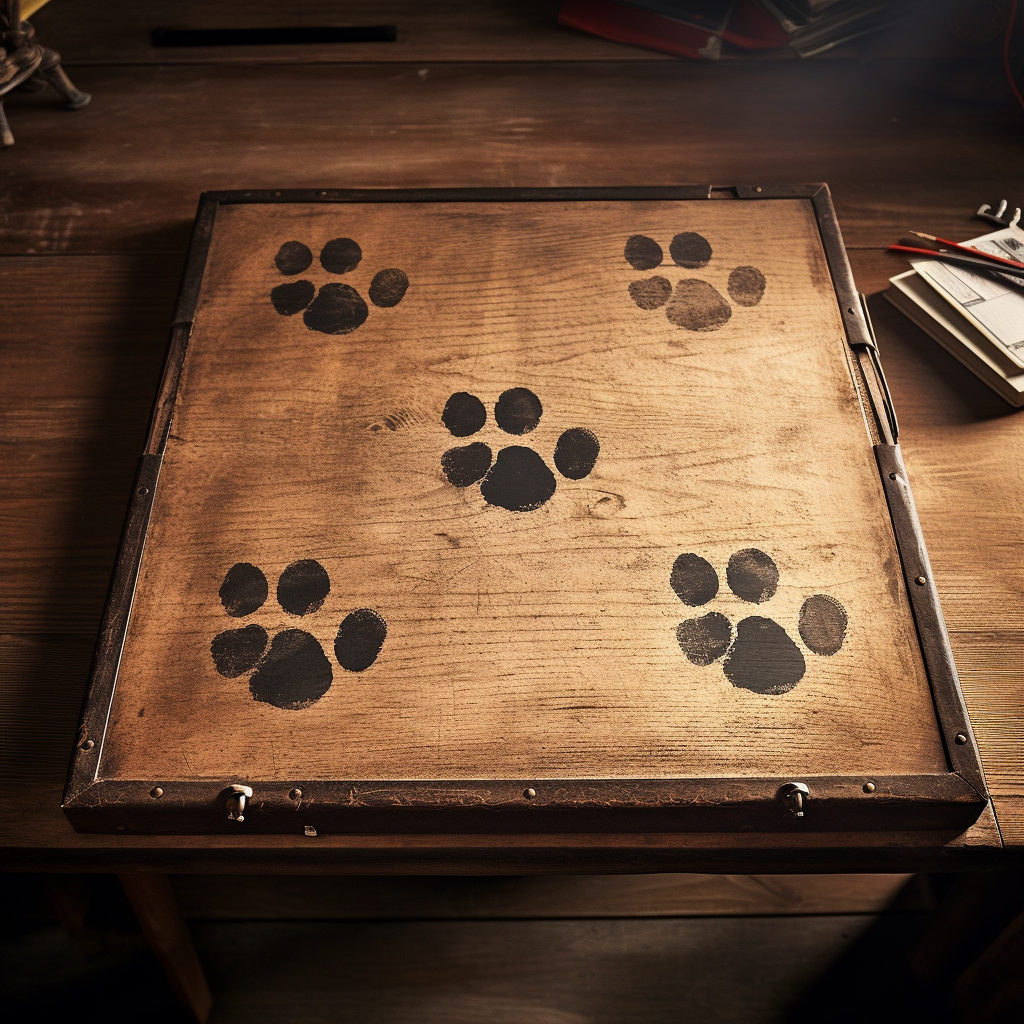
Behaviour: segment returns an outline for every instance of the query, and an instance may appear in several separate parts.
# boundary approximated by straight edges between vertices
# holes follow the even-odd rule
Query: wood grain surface
[[[226,206],[218,215],[161,474],[98,775],[110,779],[498,779],[921,773],[945,771],[945,762],[880,482],[845,350],[845,337],[809,200],[701,202],[270,205]],[[314,331],[306,314],[281,317],[268,300],[282,275],[273,262],[282,243],[305,238],[327,267],[331,238],[358,238],[366,257],[344,280],[365,290],[376,267],[410,267],[408,295],[345,335]],[[713,247],[706,269],[685,271],[666,259],[661,280],[714,281],[723,297],[734,268],[756,266],[767,280],[763,297],[711,331],[676,326],[660,309],[638,309],[626,288],[656,278],[631,268],[622,252],[633,235],[668,242],[687,230]],[[750,647],[750,678],[728,680],[717,665],[691,663],[675,638],[679,622],[711,611],[737,624],[747,615],[771,616],[794,637],[803,602],[818,593],[840,602],[849,620],[841,650],[825,658],[804,649],[807,671],[783,675],[794,646]],[[225,670],[210,651],[227,629],[267,629],[275,639],[300,628],[331,657],[341,622],[356,609],[371,609],[388,623],[384,649],[369,668],[335,672],[326,694],[297,661],[283,661],[271,694],[260,687],[261,672]],[[478,432],[453,438],[440,419],[451,394],[481,395],[489,409],[509,388],[529,388],[544,406],[537,426],[518,438],[494,411]],[[557,483],[544,468],[564,429],[584,427],[598,436],[601,451],[589,476]],[[236,564],[256,565],[272,583],[268,604],[229,619],[217,591]],[[331,577],[326,601],[307,615],[282,598],[286,567],[311,558]],[[468,442],[490,444],[496,464],[480,486],[452,486],[441,470],[442,453]],[[754,549],[775,559],[779,590],[747,595],[724,569],[736,553]],[[507,453],[526,451],[551,481],[536,509],[531,485],[509,474],[509,497],[484,501]],[[675,560],[685,553],[718,567],[713,594],[680,601],[670,584]],[[783,693],[765,693],[778,673]]]
[[[559,185],[828,180],[860,287],[868,295],[903,431],[903,448],[1003,839],[1014,849],[1024,848],[1024,631],[1021,627],[1024,421],[878,295],[905,261],[879,250],[912,228],[965,239],[985,229],[970,213],[981,203],[1013,198],[1024,153],[1019,114],[1009,105],[963,102],[918,68],[843,64],[696,66],[611,47],[625,62],[533,63],[543,47],[572,62],[565,32],[556,44],[533,37],[524,63],[433,64],[376,66],[259,68],[138,65],[109,23],[99,32],[66,0],[40,11],[34,24],[72,65],[77,54],[97,65],[75,70],[76,82],[95,96],[89,109],[67,114],[47,94],[8,96],[5,105],[19,143],[3,154],[0,314],[3,498],[3,623],[0,715],[4,861],[28,868],[45,865],[110,870],[110,865],[230,870],[259,861],[310,870],[328,848],[368,849],[368,854],[331,855],[334,870],[415,870],[523,870],[542,863],[542,844],[526,839],[521,856],[494,840],[457,856],[438,838],[423,843],[434,852],[400,854],[394,842],[328,840],[315,852],[300,838],[238,840],[80,836],[59,811],[60,791],[113,556],[159,370],[196,199],[202,188],[309,186]],[[551,870],[577,870],[602,859],[614,871],[670,862],[649,839],[641,855],[634,840],[608,845],[588,862],[580,849],[550,857]],[[485,62],[496,34],[476,36],[462,54]],[[905,854],[874,849],[860,863],[876,869]],[[852,870],[857,858],[834,851],[818,864]],[[688,871],[707,863],[724,864],[719,854],[697,852],[685,859]],[[137,48],[145,17],[129,14]],[[809,855],[789,849],[786,870]]]
[[[95,98],[87,109],[73,114],[58,109],[46,93],[5,98],[5,108],[19,144],[4,153],[5,175],[0,181],[0,253],[63,253],[185,250],[199,192],[212,189],[269,188],[757,184],[828,181],[847,245],[884,247],[913,229],[948,237],[957,236],[966,214],[1016,192],[1020,143],[1016,115],[1001,107],[921,100],[914,75],[885,68],[808,62],[791,65],[707,67],[689,62],[564,65],[540,63],[432,65],[424,77],[415,65],[95,67],[75,69],[75,82]]]

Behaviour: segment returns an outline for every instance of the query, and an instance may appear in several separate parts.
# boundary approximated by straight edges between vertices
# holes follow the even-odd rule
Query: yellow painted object
[[[29,18],[49,2],[49,0],[22,0],[21,7],[21,15],[23,19]]]

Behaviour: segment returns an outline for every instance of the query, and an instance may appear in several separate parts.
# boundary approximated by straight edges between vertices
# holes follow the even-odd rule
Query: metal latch
[[[243,822],[245,820],[244,813],[247,802],[253,795],[252,787],[235,784],[226,789],[226,801],[227,817],[229,821]]]
[[[802,783],[787,783],[778,790],[777,796],[791,816],[799,818],[804,816],[806,805],[810,795],[808,787]]]

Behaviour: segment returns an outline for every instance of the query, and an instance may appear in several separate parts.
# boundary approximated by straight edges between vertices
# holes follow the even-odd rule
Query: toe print
[[[479,482],[481,495],[488,504],[514,512],[534,511],[546,503],[556,492],[557,480],[542,456],[530,447],[513,445],[500,449],[495,457],[489,445],[479,441],[447,449],[441,456],[441,467],[447,482],[462,489]],[[584,479],[592,472],[600,451],[600,441],[591,430],[574,426],[561,433],[552,456],[560,476],[572,480]],[[507,434],[522,436],[536,429],[544,412],[539,396],[527,388],[515,387],[502,392],[494,407],[494,424]],[[467,437],[483,429],[487,421],[487,408],[478,397],[467,392],[456,392],[448,398],[441,415],[442,425],[455,437]]]
[[[244,617],[258,610],[266,600],[269,592],[266,577],[259,568],[249,563],[238,563],[229,570],[221,586],[219,593],[225,611],[232,617]]]
[[[495,406],[494,414],[497,425],[505,432],[516,435],[521,435],[532,431],[538,426],[543,410],[539,398],[527,388],[513,388],[502,393]]]
[[[342,622],[335,642],[335,654],[340,665],[349,672],[362,672],[374,663],[381,650],[387,634],[386,622],[379,614],[371,609],[359,609],[349,614]]]
[[[637,307],[645,311],[663,308],[669,322],[682,329],[694,332],[718,331],[729,322],[733,314],[733,307],[714,285],[705,280],[683,277],[674,284],[665,276],[657,275],[632,281],[628,286],[628,294]],[[689,271],[712,266],[713,248],[705,237],[695,232],[682,232],[673,237],[669,246],[669,255],[676,266]],[[729,273],[726,289],[733,303],[742,307],[755,307],[763,298],[766,288],[766,279],[758,269],[752,266],[739,266]],[[627,240],[624,251],[625,260],[634,270],[647,271],[663,265],[664,254],[661,246],[653,239],[643,235],[634,235]]]
[[[254,700],[285,710],[300,710],[312,705],[326,694],[333,682],[333,668],[319,640],[306,630],[287,627],[272,638],[261,624],[250,623],[242,627],[224,630],[214,637],[209,647],[215,670],[226,679],[249,674],[249,690]],[[363,672],[377,660],[388,632],[384,618],[372,609],[360,609],[347,615],[340,626],[334,650],[340,667],[351,672]],[[329,576],[318,560],[306,559],[294,562],[281,573],[276,590],[277,602],[286,613],[297,616],[312,615],[319,611],[331,589]],[[265,574],[251,563],[237,563],[227,571],[219,593],[226,614],[237,619],[257,612],[267,600],[269,588]]]
[[[734,628],[725,614],[710,612],[700,617],[686,619],[677,626],[676,636],[680,649],[691,663],[705,668],[721,658],[724,675],[734,686],[760,694],[781,695],[791,690],[803,677],[808,667],[803,652],[782,625],[763,615],[743,617]],[[844,646],[849,618],[843,605],[830,595],[818,594],[805,600],[799,614],[798,633],[811,654],[833,656]],[[726,582],[735,596],[751,604],[764,604],[775,595],[780,580],[777,565],[767,553],[753,547],[734,552],[727,563]],[[669,575],[670,586],[684,605],[703,606],[719,593],[719,576],[712,564],[695,553],[682,553],[676,558]]]
[[[838,601],[827,595],[814,595],[805,601],[800,612],[798,627],[800,635],[808,649],[817,654],[825,656],[832,656],[840,650],[844,643],[848,621],[846,611]]]
[[[491,466],[492,452],[489,446],[478,441],[469,445],[450,449],[442,455],[442,468],[449,482],[457,487],[467,487],[480,480],[486,475]]]
[[[327,282],[318,289],[312,281],[304,278],[275,286],[270,293],[271,304],[278,314],[289,318],[301,313],[303,322],[309,330],[332,335],[348,334],[362,326],[370,315],[369,307],[357,288],[348,283]],[[378,308],[392,308],[400,303],[408,290],[409,280],[405,272],[395,267],[379,270],[372,278],[367,291],[371,303]],[[328,273],[342,275],[355,271],[362,261],[362,250],[354,239],[343,237],[330,240],[322,248],[319,255],[320,266]],[[295,276],[306,272],[313,264],[313,253],[306,244],[294,240],[283,243],[274,258],[274,265],[283,276]]]

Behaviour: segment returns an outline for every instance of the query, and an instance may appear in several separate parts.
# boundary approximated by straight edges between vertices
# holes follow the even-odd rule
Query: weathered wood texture
[[[95,97],[89,108],[74,114],[58,110],[44,94],[11,97],[6,106],[19,143],[4,155],[5,173],[0,184],[0,252],[54,253],[184,250],[199,191],[211,189],[266,188],[730,184],[828,181],[847,244],[884,247],[913,228],[957,238],[966,213],[1015,192],[1024,151],[1017,116],[1010,108],[920,100],[915,85],[891,71],[840,64],[709,67],[673,62],[646,64],[560,64],[432,65],[427,70],[407,65],[89,68],[76,69],[76,83]]]
[[[845,336],[809,200],[702,202],[509,203],[225,206],[218,214],[157,492],[99,770],[100,777],[170,783],[176,779],[512,779],[933,773],[947,770],[885,501],[846,353]],[[408,266],[411,285],[398,306],[373,312],[352,334],[322,333],[273,309],[269,292],[283,280],[274,260],[282,243],[304,238],[316,253],[334,237],[356,237],[365,258],[344,280],[364,292],[377,268]],[[795,637],[801,606],[814,593],[839,601],[849,618],[841,648],[788,675],[793,646],[758,650],[741,686],[683,656],[675,636],[680,620],[713,611],[737,623],[748,614],[770,615]],[[472,442],[489,444],[498,460],[489,481],[498,489],[501,451],[550,454],[569,427],[591,429],[601,444],[597,463],[584,479],[563,479],[531,510],[532,486],[509,474],[510,507],[485,502],[481,486],[451,486],[441,469],[442,452]],[[629,298],[630,282],[711,280],[725,296],[734,268],[754,266],[768,283],[714,331],[702,321],[686,329]],[[213,638],[234,628],[307,631],[313,661],[283,660],[267,693],[250,672],[214,666]],[[489,408],[512,387],[531,389],[544,406],[535,429],[493,422],[453,437],[440,421],[449,395],[473,393]],[[385,646],[372,666],[311,683],[347,614],[369,607],[388,623]],[[709,267],[685,272],[666,259],[659,279],[631,268],[622,251],[634,234],[668,242],[681,231],[698,232],[713,248]],[[735,551],[768,551],[781,574],[770,604],[725,584],[725,568]],[[331,579],[328,595],[307,615],[273,593],[287,566],[314,558]],[[257,565],[272,583],[268,604],[228,618],[217,591],[235,564]],[[681,605],[669,582],[677,556],[691,552],[717,568],[722,588]],[[340,287],[318,267],[303,272],[329,289]]]
[[[0,265],[4,278],[5,367],[3,385],[5,500],[11,503],[5,518],[4,656],[3,843],[24,867],[44,860],[14,852],[50,849],[50,861],[130,864],[134,860],[201,871],[200,849],[211,849],[210,870],[232,858],[273,859],[277,847],[306,848],[300,839],[255,839],[243,849],[232,839],[191,840],[97,837],[74,834],[59,809],[61,787],[118,534],[160,367],[182,262],[179,257],[6,258]],[[871,307],[901,422],[904,448],[970,712],[1006,842],[1024,844],[1024,768],[1018,736],[1024,709],[1024,635],[1012,610],[1020,601],[1020,459],[1024,421],[879,297]],[[854,252],[851,259],[859,288],[876,294],[904,262],[893,255]],[[955,448],[957,471],[943,470],[931,480],[918,466],[946,467]],[[466,870],[485,870],[486,859],[461,858]],[[968,237],[972,222],[964,216],[956,231]],[[630,859],[616,853],[620,870]],[[435,853],[422,863],[441,864]]]
[[[935,902],[922,877],[898,874],[808,875],[744,875],[664,874],[654,875],[475,878],[368,878],[288,876],[248,876],[242,885],[229,884],[219,875],[178,875],[172,879],[178,903],[185,918],[203,920],[389,920],[613,918],[624,917],[731,916],[880,913],[891,909],[906,912],[930,910]]]

